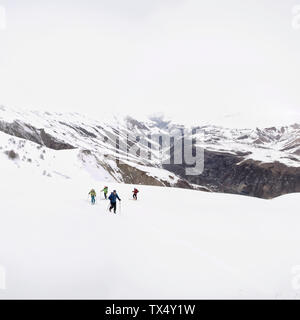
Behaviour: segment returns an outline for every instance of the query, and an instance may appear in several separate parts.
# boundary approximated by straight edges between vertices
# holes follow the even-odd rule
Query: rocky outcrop
[[[74,147],[69,144],[59,140],[54,137],[46,132],[45,129],[38,129],[28,124],[19,121],[15,121],[11,123],[3,122],[5,121],[0,121],[0,131],[9,134],[13,136],[31,141],[55,150],[59,150],[74,149]]]
[[[167,183],[159,180],[146,174],[145,172],[138,169],[134,167],[128,165],[124,163],[117,163],[117,165],[122,175],[124,182],[128,184],[146,185],[159,186],[171,186]]]
[[[189,176],[185,175],[185,165],[164,165],[165,169],[169,170],[180,176],[191,183],[208,187],[211,191],[246,195],[251,196],[268,199],[276,197],[287,193],[300,192],[300,167],[289,167],[279,162],[269,163],[264,163],[252,160],[244,160],[243,156],[237,156],[232,154],[208,151],[205,151],[205,160],[204,171],[201,175],[195,176]]]
[[[180,179],[173,183],[170,183],[169,181],[148,175],[143,171],[136,168],[137,167],[130,166],[126,164],[121,162],[117,162],[117,165],[119,169],[125,183],[131,184],[144,185],[161,186],[174,187],[188,189],[194,189],[194,188],[188,181],[184,179]],[[170,176],[170,180],[172,180],[172,176]],[[205,189],[205,191],[210,191],[206,189]]]

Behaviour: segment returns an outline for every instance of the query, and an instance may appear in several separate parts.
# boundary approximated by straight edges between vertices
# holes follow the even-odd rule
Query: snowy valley
[[[146,185],[168,186],[217,192],[245,195],[268,199],[289,193],[300,192],[300,124],[281,127],[274,127],[262,129],[233,129],[204,125],[194,128],[188,127],[157,117],[153,117],[146,121],[139,121],[130,117],[112,117],[98,121],[76,113],[69,114],[18,110],[1,106],[0,111],[0,128],[1,150],[20,167],[26,166],[49,177],[60,175],[71,178],[78,174],[78,168],[84,168],[88,175],[109,182],[121,182]],[[176,151],[173,144],[180,142],[182,138],[173,134],[179,131],[184,131],[186,141],[196,141],[196,147],[204,151],[204,170],[200,175],[186,175],[187,163],[180,150]],[[168,137],[172,144],[166,146],[158,139],[162,136]],[[182,163],[173,163],[172,160],[179,155],[183,159]],[[127,153],[129,147],[141,151]],[[161,161],[170,158],[170,163]],[[151,157],[147,156],[151,150]]]

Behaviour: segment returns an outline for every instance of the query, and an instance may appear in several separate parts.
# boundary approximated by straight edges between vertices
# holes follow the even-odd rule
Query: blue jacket
[[[116,199],[121,200],[116,192],[116,194],[115,194],[112,192],[109,197],[109,199],[111,202],[112,203],[116,203]]]

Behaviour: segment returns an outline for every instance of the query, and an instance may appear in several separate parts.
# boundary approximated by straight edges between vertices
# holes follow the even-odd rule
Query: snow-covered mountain
[[[103,178],[107,181],[168,186],[178,186],[193,188],[189,183],[161,167],[157,158],[151,161],[131,154],[122,154],[116,147],[113,140],[117,131],[121,133],[117,136],[125,142],[128,129],[126,124],[127,120],[114,118],[102,122],[93,120],[75,113],[71,114],[61,114],[44,112],[28,112],[0,107],[1,150],[20,167],[28,166],[50,177],[57,174],[71,178],[78,174],[78,168],[84,168],[87,173],[99,179]],[[123,161],[116,161],[117,157]]]
[[[284,195],[271,201],[235,195],[162,187],[167,186],[208,189],[220,191],[226,186],[232,186],[230,192],[241,193],[236,188],[242,185],[265,188],[275,181],[273,188],[282,184],[288,189],[278,189],[278,192],[299,191],[298,147],[294,144],[300,131],[298,126],[286,127],[280,136],[276,136],[277,130],[236,130],[207,126],[205,136],[199,143],[205,144],[205,171],[197,177],[184,176],[185,165],[161,165],[159,154],[150,159],[122,153],[104,139],[111,137],[110,133],[121,128],[120,143],[128,138],[124,132],[149,136],[145,133],[171,133],[181,126],[159,119],[151,119],[144,123],[131,118],[95,121],[76,114],[54,114],[35,112],[21,112],[2,108],[0,114],[0,165],[2,182],[0,186],[0,266],[0,299],[30,298],[106,298],[149,298],[299,298],[299,214],[294,210],[299,202],[299,194]],[[116,189],[122,201],[118,205],[117,215],[108,212],[108,203],[99,192],[106,184],[110,190]],[[140,191],[138,201],[132,201],[132,189],[138,183],[151,185],[138,187]],[[97,191],[97,202],[93,207],[87,196],[92,187]],[[255,144],[260,131],[268,140]],[[261,150],[265,158],[255,159],[255,150]],[[193,137],[192,129],[188,129],[189,139]],[[138,141],[140,148],[146,147]],[[257,181],[248,180],[253,176]]]
[[[84,168],[87,173],[101,179],[105,177],[106,181],[192,188],[210,191],[236,193],[266,198],[270,198],[287,193],[300,192],[300,124],[295,124],[290,126],[252,129],[231,129],[209,125],[196,128],[191,128],[165,120],[161,117],[153,117],[146,121],[139,121],[130,117],[123,118],[119,117],[95,120],[76,113],[65,114],[33,111],[15,110],[0,106],[1,150],[20,167],[28,166],[50,177],[58,174],[68,177],[76,175],[79,168]],[[161,159],[175,156],[177,151],[171,146],[165,146],[156,139],[160,135],[171,136],[178,130],[184,130],[186,140],[195,140],[198,147],[204,148],[204,170],[201,174],[192,176],[186,174],[186,161],[179,164],[163,164]],[[138,148],[138,153],[128,152],[128,146]],[[147,156],[151,147],[151,157]],[[127,149],[119,147],[124,145]]]

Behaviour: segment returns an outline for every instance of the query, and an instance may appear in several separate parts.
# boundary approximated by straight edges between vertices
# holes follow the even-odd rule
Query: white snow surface
[[[100,298],[104,299],[159,298],[300,298],[300,292],[292,287],[293,278],[292,268],[300,264],[299,233],[300,216],[297,209],[300,198],[300,194],[291,194],[271,200],[265,200],[241,196],[159,187],[139,186],[139,201],[131,201],[133,186],[106,181],[77,166],[78,174],[67,179],[62,175],[43,176],[29,166],[18,167],[18,161],[8,161],[7,156],[1,153],[0,160],[2,182],[0,188],[0,267],[5,268],[6,290],[0,290],[0,299],[33,298],[63,299],[68,298]],[[108,202],[102,199],[100,192],[104,185],[117,190],[122,200],[117,216],[107,211]],[[95,206],[90,205],[87,194],[92,187],[97,190],[97,202]],[[63,167],[61,172],[68,176]]]

